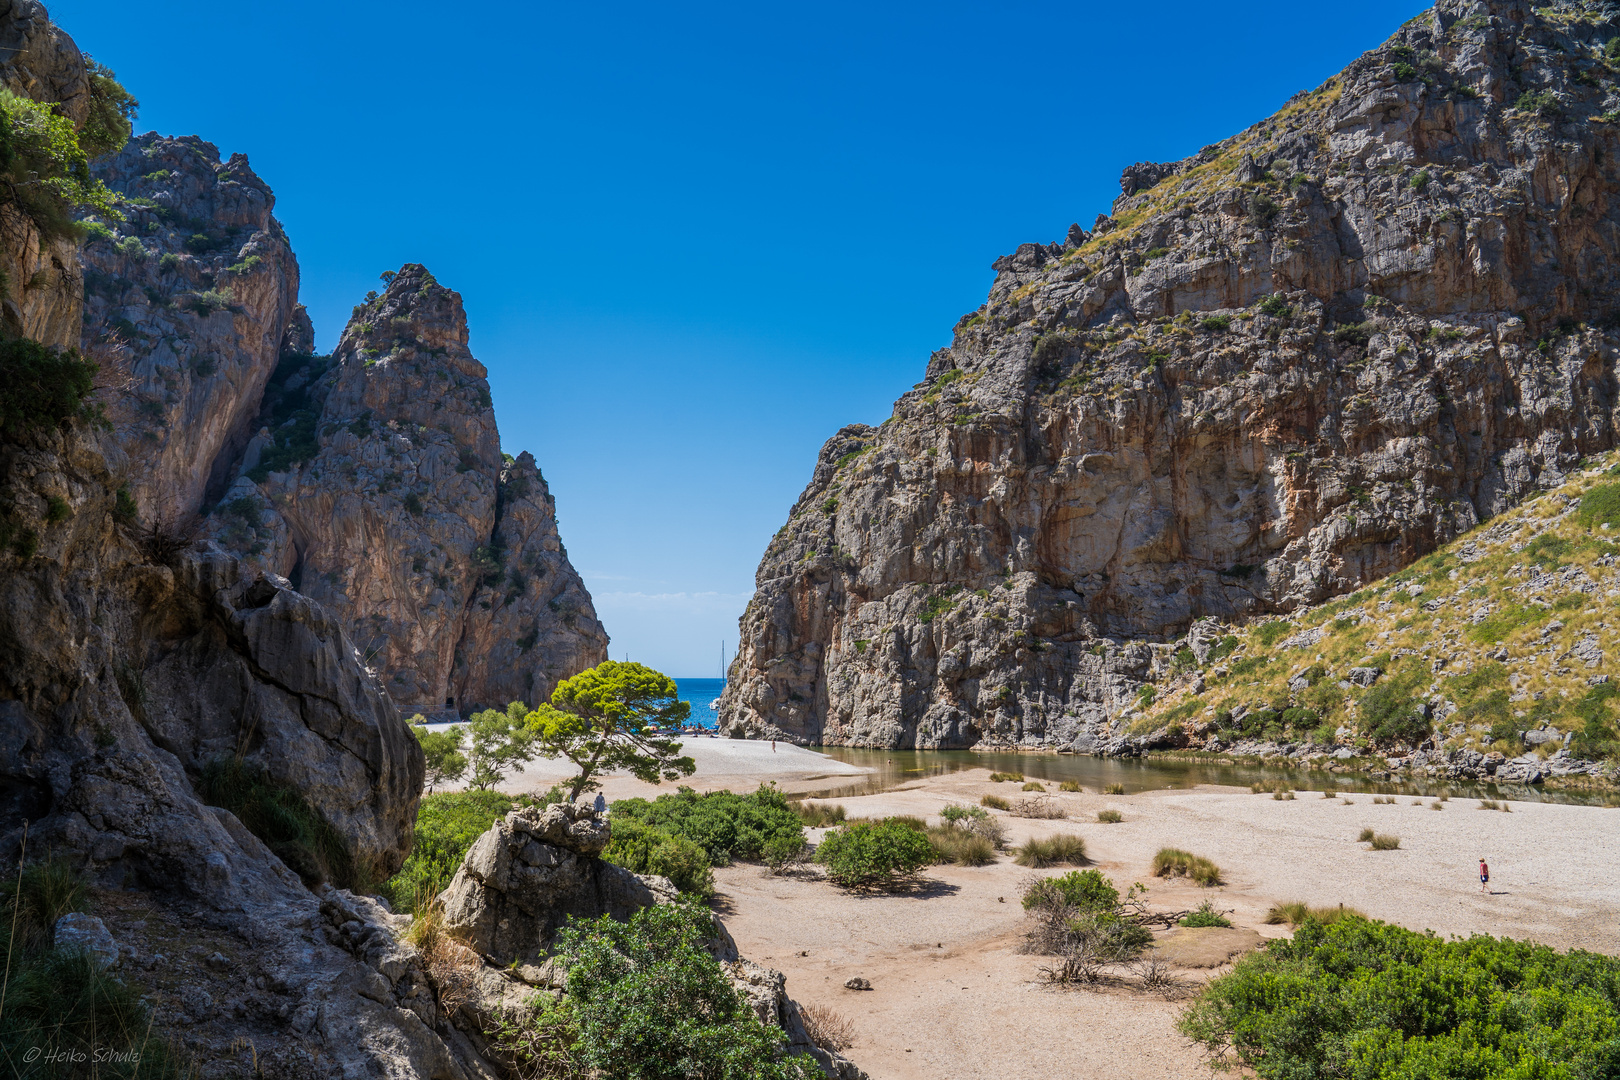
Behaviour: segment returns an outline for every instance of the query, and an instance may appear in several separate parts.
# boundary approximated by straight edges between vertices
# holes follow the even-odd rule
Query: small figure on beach
[[[776,741],[773,739],[771,742],[771,748],[774,754],[776,751]]]
[[[1485,860],[1482,856],[1479,862],[1479,876],[1481,887],[1481,891],[1488,893],[1490,892],[1488,885],[1489,879],[1489,868]]]
[[[607,804],[603,794],[598,792],[594,801],[593,809],[598,814],[604,814],[607,810]]]

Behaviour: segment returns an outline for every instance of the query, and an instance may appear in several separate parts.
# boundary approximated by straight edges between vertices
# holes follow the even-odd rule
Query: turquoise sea
[[[691,708],[691,723],[695,726],[712,729],[717,727],[718,716],[710,707],[711,703],[719,697],[725,686],[725,680],[718,678],[675,678],[679,700],[690,702]]]

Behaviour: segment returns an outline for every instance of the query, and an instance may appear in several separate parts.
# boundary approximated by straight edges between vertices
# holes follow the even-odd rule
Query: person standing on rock
[[[1490,891],[1488,886],[1489,878],[1489,869],[1485,859],[1482,857],[1479,863],[1479,875],[1481,891],[1486,892],[1488,895]]]
[[[593,808],[594,812],[599,815],[607,812],[607,804],[604,795],[600,792],[598,792],[594,801]]]

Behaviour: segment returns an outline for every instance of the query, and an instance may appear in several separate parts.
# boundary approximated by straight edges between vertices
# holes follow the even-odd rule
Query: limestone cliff
[[[1295,96],[1274,116],[1181,162],[1129,167],[1111,215],[998,260],[989,302],[967,316],[881,427],[847,427],[825,445],[809,485],[762,560],[721,714],[731,731],[774,732],[800,741],[896,746],[1059,746],[1092,736],[1170,659],[1169,641],[1203,615],[1237,620],[1314,603],[1396,569],[1562,477],[1578,458],[1615,443],[1615,254],[1620,223],[1620,91],[1608,49],[1620,30],[1605,8],[1446,0],[1314,91]]]
[[[129,385],[116,399],[112,416],[121,446],[136,466],[129,475],[129,488],[142,515],[172,520],[198,510],[212,482],[216,498],[226,470],[246,445],[266,386],[282,352],[295,314],[299,282],[297,263],[283,229],[273,215],[274,195],[239,153],[222,163],[216,147],[195,137],[169,138],[150,133],[132,139],[122,152],[96,163],[95,174],[119,195],[123,221],[93,225],[83,250],[85,285],[84,341],[86,349],[120,372]]]
[[[485,369],[470,353],[462,300],[419,265],[408,265],[378,294],[358,306],[332,358],[289,354],[270,380],[259,434],[248,444],[238,475],[209,519],[214,536],[249,562],[285,577],[338,616],[402,709],[413,711],[456,710],[544,700],[556,682],[606,658],[607,637],[557,535],[554,503],[531,455],[503,459]]]

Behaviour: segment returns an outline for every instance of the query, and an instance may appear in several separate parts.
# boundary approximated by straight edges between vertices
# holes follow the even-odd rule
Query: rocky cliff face
[[[332,358],[289,354],[271,377],[258,433],[248,445],[238,474],[209,519],[213,535],[248,562],[285,577],[339,618],[402,708],[414,711],[457,710],[543,700],[558,681],[606,658],[607,637],[557,535],[554,503],[530,454],[503,459],[484,367],[471,355],[460,296],[438,284],[424,267],[409,265],[356,310]]]
[[[1273,117],[1182,162],[1129,167],[1111,214],[1051,245],[1026,244],[1000,261],[988,303],[966,316],[883,426],[845,428],[824,447],[812,480],[762,561],[721,715],[732,731],[770,732],[803,741],[891,746],[1061,746],[1098,727],[1170,660],[1167,642],[1203,615],[1231,619],[1296,609],[1384,575],[1561,478],[1577,459],[1615,443],[1614,249],[1620,241],[1620,92],[1607,50],[1620,25],[1594,8],[1446,0],[1313,92],[1298,95]]]
[[[119,195],[124,221],[93,226],[83,250],[85,285],[84,343],[87,350],[121,373],[128,384],[114,402],[113,418],[119,442],[136,467],[129,476],[130,491],[143,515],[171,520],[197,511],[212,485],[216,498],[226,470],[246,446],[268,380],[286,344],[295,315],[299,281],[297,264],[283,229],[273,215],[274,195],[239,153],[222,163],[216,147],[195,137],[171,138],[149,133],[132,140],[120,153],[96,163],[95,174]]]

